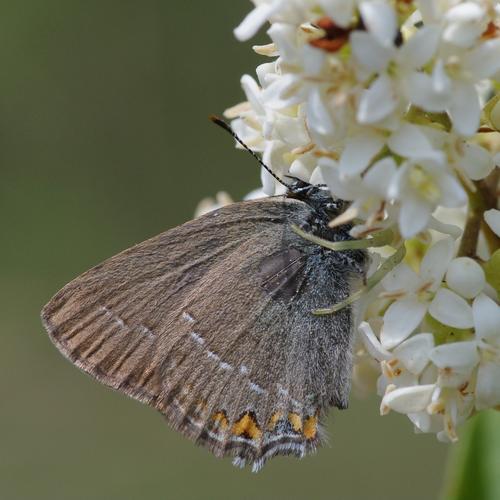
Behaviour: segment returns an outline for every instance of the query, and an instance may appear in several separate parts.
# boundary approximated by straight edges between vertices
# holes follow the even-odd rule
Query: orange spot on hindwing
[[[257,423],[255,416],[251,412],[246,412],[242,417],[233,424],[231,431],[235,435],[257,440],[262,436],[262,432]]]
[[[274,413],[273,413],[269,421],[268,428],[271,432],[275,428],[279,421],[279,420],[283,418],[283,413],[279,411]]]
[[[229,424],[228,420],[224,411],[220,411],[212,415],[212,419],[215,423],[216,427],[217,427],[222,430],[226,430],[228,428]]]
[[[315,416],[310,416],[305,419],[304,424],[303,433],[307,440],[308,439],[314,439],[316,436],[317,432],[317,428],[318,418]]]
[[[301,432],[302,430],[302,418],[296,413],[292,413],[291,411],[288,415],[288,419],[292,427],[295,432]]]

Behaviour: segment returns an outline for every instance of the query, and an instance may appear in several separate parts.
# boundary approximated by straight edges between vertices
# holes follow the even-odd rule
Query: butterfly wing
[[[164,413],[171,425],[195,441],[205,445],[218,456],[232,455],[239,466],[252,461],[256,470],[269,458],[277,454],[302,455],[315,448],[321,440],[319,421],[330,405],[346,408],[351,366],[351,313],[347,308],[332,316],[315,317],[310,311],[346,298],[352,285],[353,273],[339,262],[336,254],[305,241],[291,230],[291,224],[306,225],[315,214],[305,202],[291,199],[271,198],[231,205],[173,229],[123,252],[90,270],[64,287],[43,309],[42,318],[52,340],[63,354],[79,367],[103,383],[155,407]]]

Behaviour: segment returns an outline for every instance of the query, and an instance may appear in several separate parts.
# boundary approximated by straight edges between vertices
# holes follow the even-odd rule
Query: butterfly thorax
[[[302,181],[296,181],[291,187],[286,196],[292,198],[300,200],[310,206],[312,210],[310,217],[302,225],[302,229],[322,238],[331,241],[341,241],[353,239],[349,234],[352,225],[346,224],[333,228],[329,228],[329,223],[344,211],[348,207],[348,203],[340,199],[334,199],[328,190]]]

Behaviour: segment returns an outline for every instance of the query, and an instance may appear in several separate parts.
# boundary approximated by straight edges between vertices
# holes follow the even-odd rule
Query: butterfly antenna
[[[277,181],[289,189],[291,189],[290,185],[286,183],[275,174],[262,160],[255,152],[246,145],[232,129],[229,124],[219,117],[214,115],[210,116],[211,121],[225,130],[247,151],[251,154],[268,173]]]

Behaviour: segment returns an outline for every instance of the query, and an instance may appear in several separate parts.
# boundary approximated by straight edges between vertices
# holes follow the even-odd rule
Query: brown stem
[[[466,222],[459,249],[458,256],[464,256],[474,258],[476,255],[477,244],[484,211],[484,203],[480,192],[478,190],[475,192],[468,191],[469,199],[469,203]]]

